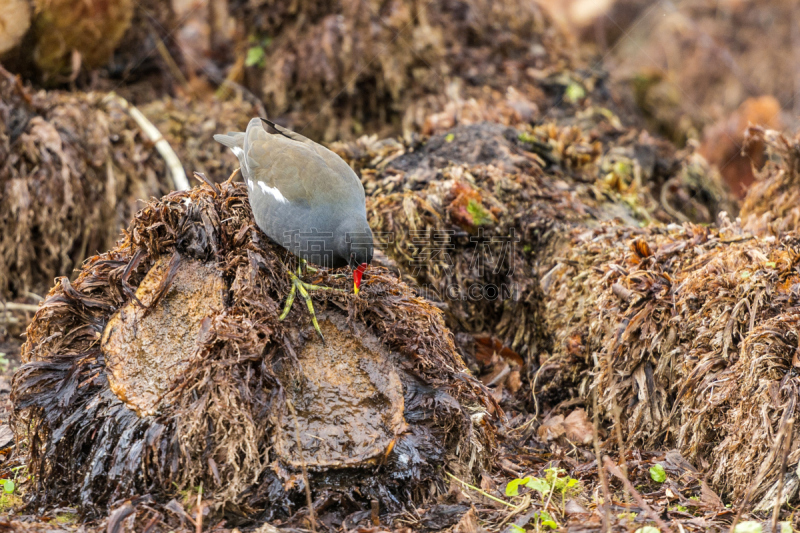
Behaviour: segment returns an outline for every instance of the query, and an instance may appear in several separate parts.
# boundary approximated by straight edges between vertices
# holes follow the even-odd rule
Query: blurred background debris
[[[649,524],[684,531],[724,531],[756,519],[764,531],[776,531],[798,503],[797,350],[799,181],[800,7],[787,0],[294,0],[0,0],[0,441],[0,512],[33,528],[79,527],[106,529],[223,531],[249,527],[373,531],[369,528],[519,533],[559,527],[567,531],[640,530]],[[401,350],[405,412],[418,448],[391,439],[384,460],[310,478],[291,453],[295,440],[268,441],[280,432],[254,398],[266,390],[302,403],[301,380],[340,383],[327,375],[290,373],[281,361],[308,360],[302,321],[275,323],[270,311],[284,294],[274,254],[241,210],[236,158],[211,139],[213,134],[242,130],[253,116],[267,117],[330,147],[354,167],[363,183],[378,250],[373,286],[381,317],[340,298],[325,298],[326,313],[359,318],[378,350]],[[108,385],[120,368],[152,369],[154,355],[132,356],[125,342],[102,354],[98,339],[118,307],[173,332],[172,312],[139,308],[134,296],[157,259],[202,250],[228,293],[224,306],[258,318],[247,332],[223,328],[227,314],[180,323],[207,348],[200,357],[220,365],[212,379],[196,364],[188,382],[163,381],[145,397],[174,394],[161,410],[133,410],[123,387]],[[260,436],[243,438],[224,423],[224,402],[239,395]],[[161,479],[176,464],[187,465],[175,487]],[[84,422],[98,442],[84,445],[74,423]],[[411,471],[414,491],[400,492],[396,481]],[[14,381],[25,339],[26,366]],[[304,435],[299,448],[315,449],[315,438]],[[350,372],[361,363],[345,358],[340,364]],[[159,442],[160,456],[142,450]],[[406,316],[408,328],[389,319]]]

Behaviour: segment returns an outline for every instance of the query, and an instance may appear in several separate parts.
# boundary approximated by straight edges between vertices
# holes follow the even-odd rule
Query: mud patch
[[[224,281],[214,265],[194,260],[181,260],[179,255],[159,258],[136,290],[135,296],[110,319],[104,331],[101,345],[106,361],[106,368],[110,389],[141,417],[155,414],[164,395],[186,369],[189,361],[196,352],[204,319],[216,315],[223,309]]]
[[[397,371],[391,363],[392,357],[373,334],[363,331],[354,336],[342,317],[331,314],[321,315],[320,325],[326,340],[325,344],[316,336],[311,337],[299,354],[295,366],[286,358],[275,364],[275,372],[295,407],[303,456],[298,453],[295,420],[284,408],[276,433],[276,450],[282,460],[298,469],[304,459],[309,468],[338,468],[373,464],[390,451],[396,437],[405,430],[403,387]]]

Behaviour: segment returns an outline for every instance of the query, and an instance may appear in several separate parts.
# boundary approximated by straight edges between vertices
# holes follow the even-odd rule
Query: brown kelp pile
[[[570,125],[545,124],[520,131],[489,123],[458,127],[415,147],[367,136],[352,143],[333,146],[360,171],[368,198],[369,219],[378,242],[408,282],[446,311],[449,326],[456,331],[492,335],[528,360],[547,349],[548,338],[541,326],[539,277],[552,265],[554,253],[572,226],[589,227],[603,220],[619,219],[634,227],[658,221],[712,221],[718,212],[733,207],[716,175],[695,156],[674,153],[668,146],[634,130],[625,131],[607,110],[589,110]]]
[[[757,176],[757,180],[749,190],[742,205],[741,217],[744,228],[757,235],[766,236],[780,236],[788,232],[795,231],[800,223],[800,151],[800,137],[791,137],[773,130],[752,127],[747,130],[746,143],[759,143],[765,145],[769,157],[763,169]]]
[[[138,202],[174,189],[172,174],[155,144],[162,132],[177,151],[188,175],[193,171],[224,172],[227,176],[235,167],[233,162],[219,157],[219,149],[199,149],[210,144],[213,132],[237,128],[246,123],[253,112],[252,106],[240,101],[187,102],[181,99],[167,99],[149,104],[144,112],[162,131],[153,137],[133,118],[131,109],[124,101],[98,93],[68,93],[56,91],[31,91],[4,70],[0,70],[0,237],[0,298],[7,299],[23,295],[27,290],[44,294],[56,276],[69,275],[87,256],[110,247],[131,216],[141,206]]]
[[[112,245],[122,224],[137,209],[136,200],[169,190],[172,186],[165,181],[165,164],[118,102],[104,102],[103,94],[32,93],[3,70],[0,79],[0,192],[0,296],[13,297],[29,290],[41,291],[50,286],[55,276],[70,273],[86,256]]]
[[[786,455],[791,466],[800,458],[796,437],[782,440],[786,425],[796,414],[799,385],[795,373],[797,344],[798,266],[800,259],[800,241],[792,234],[780,240],[751,238],[738,226],[723,220],[721,230],[689,224],[641,229],[608,225],[576,232],[554,268],[542,280],[547,328],[554,334],[553,351],[537,380],[541,391],[570,390],[591,404],[593,394],[605,419],[618,424],[629,445],[677,446],[685,456],[705,465],[711,484],[739,501],[750,491],[751,502],[765,494],[780,478],[780,458]],[[797,493],[798,480],[790,474],[785,485],[789,498]]]
[[[255,226],[244,185],[228,182],[172,193],[147,205],[136,215],[117,248],[88,260],[75,282],[60,278],[29,326],[23,366],[14,378],[13,391],[18,437],[30,454],[28,466],[35,477],[32,501],[51,506],[66,502],[79,503],[89,515],[124,497],[150,495],[160,503],[202,484],[204,498],[231,519],[290,518],[306,505],[305,488],[339,525],[347,516],[369,517],[370,499],[378,500],[382,512],[395,512],[447,491],[444,471],[469,480],[491,455],[494,436],[491,413],[497,409],[481,384],[467,373],[438,311],[381,268],[369,269],[358,297],[347,291],[353,281],[322,271],[312,281],[345,290],[313,292],[326,343],[317,338],[305,307],[297,304],[284,322],[278,320],[280,305],[290,290],[286,251],[270,242]]]
[[[571,81],[564,73],[571,57],[566,51],[566,37],[553,26],[536,3],[523,0],[452,2],[435,0],[431,2],[368,0],[349,0],[334,3],[319,1],[293,3],[253,0],[234,0],[229,3],[230,13],[243,23],[249,40],[244,83],[263,98],[271,116],[285,116],[308,136],[330,140],[348,138],[363,131],[399,132],[400,124],[420,128],[431,111],[443,111],[446,102],[481,97],[484,92],[504,91],[512,85],[524,98],[542,106],[561,98]]]

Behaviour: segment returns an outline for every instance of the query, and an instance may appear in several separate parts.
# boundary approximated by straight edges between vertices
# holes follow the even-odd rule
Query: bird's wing
[[[267,124],[277,131],[281,136],[301,144],[313,150],[325,163],[330,168],[343,176],[346,176],[360,185],[360,181],[358,177],[349,165],[337,154],[320,144],[300,134],[283,127],[267,119],[262,118],[261,121]]]
[[[252,119],[245,134],[243,164],[248,175],[261,192],[273,196],[277,201],[312,207],[318,205],[329,205],[337,202],[330,197],[346,199],[353,198],[353,190],[358,189],[361,203],[364,199],[363,188],[354,172],[343,160],[339,159],[344,166],[329,164],[329,160],[323,157],[315,147],[324,148],[298,134],[285,130],[293,135],[291,137],[279,129],[280,135],[269,134],[262,126],[260,119]]]

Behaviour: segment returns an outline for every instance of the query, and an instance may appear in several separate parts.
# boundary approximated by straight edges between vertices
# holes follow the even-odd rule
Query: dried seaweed
[[[434,137],[421,145],[407,146],[395,141],[367,137],[332,147],[360,171],[368,197],[369,219],[378,242],[408,282],[446,311],[449,326],[455,331],[496,336],[503,344],[521,354],[534,372],[537,355],[548,349],[548,332],[542,327],[540,277],[552,266],[553,255],[572,227],[590,227],[604,220],[618,219],[633,227],[659,221],[687,220],[711,222],[719,211],[733,207],[717,175],[692,154],[676,154],[670,147],[634,130],[625,132],[609,111],[590,108],[565,124],[547,123],[521,131],[486,123],[459,127]]]
[[[543,278],[547,326],[554,333],[553,354],[539,380],[548,390],[570,388],[583,399],[597,391],[600,411],[610,420],[615,409],[621,409],[622,430],[629,445],[676,446],[687,458],[708,461],[709,482],[724,494],[740,500],[752,484],[752,498],[760,498],[778,477],[775,437],[788,418],[794,416],[798,385],[792,371],[796,355],[797,291],[796,272],[800,244],[794,236],[761,240],[747,236],[739,226],[724,221],[720,230],[688,224],[642,230],[611,225],[576,233],[555,267]],[[796,444],[792,444],[789,461],[796,461]]]
[[[800,221],[800,161],[800,137],[792,138],[773,130],[768,130],[758,127],[752,127],[747,130],[745,138],[747,144],[765,144],[768,155],[767,163],[757,176],[757,180],[749,190],[742,205],[741,216],[744,228],[757,235],[778,237],[796,230]]]
[[[525,100],[534,101],[518,109],[527,121],[537,106],[549,106],[562,97],[566,83],[538,83],[537,77],[547,78],[569,65],[571,56],[565,52],[567,39],[549,21],[535,1],[515,0],[500,3],[485,1],[454,2],[440,1],[421,3],[411,1],[351,0],[335,3],[315,1],[292,3],[273,1],[235,0],[228,3],[231,14],[244,23],[249,48],[256,52],[245,80],[252,91],[264,98],[270,116],[283,116],[312,137],[328,140],[348,138],[363,131],[399,132],[400,127],[420,129],[431,112],[444,112],[448,100],[457,108],[472,98],[482,99],[484,92],[500,92],[485,101],[497,100],[512,85]],[[507,109],[512,112],[516,98],[510,98]]]
[[[30,92],[6,72],[0,76],[0,261],[0,298],[10,299],[30,291],[45,293],[56,276],[69,275],[87,256],[110,247],[117,238],[120,230],[140,206],[139,201],[162,194],[172,188],[164,161],[138,126],[118,103],[105,100],[104,95],[96,93]],[[235,167],[233,162],[220,158],[219,149],[199,149],[209,143],[213,132],[239,128],[253,112],[252,106],[235,100],[228,102],[192,102],[170,98],[148,105],[144,111],[177,150],[189,175],[194,171],[229,174]]]
[[[102,513],[113,500],[148,493],[164,503],[182,490],[202,484],[205,498],[234,515],[267,518],[294,514],[305,488],[297,470],[276,456],[275,428],[285,413],[284,400],[291,396],[275,371],[276,365],[291,365],[316,338],[305,311],[296,306],[285,323],[278,321],[279,302],[288,293],[287,252],[265,238],[255,225],[247,201],[246,187],[225,182],[216,190],[207,185],[151,202],[137,214],[117,248],[88,260],[75,282],[60,277],[29,327],[23,366],[13,380],[13,397],[19,438],[26,443],[36,484],[31,501],[49,506],[78,501],[88,515]],[[316,497],[324,499],[340,492],[351,503],[377,498],[385,511],[396,511],[445,491],[443,467],[469,478],[491,455],[494,431],[489,412],[498,410],[484,388],[466,372],[439,311],[381,268],[370,269],[358,298],[344,291],[316,293],[317,308],[341,317],[352,331],[365,330],[355,338],[371,335],[392,354],[394,367],[403,381],[405,421],[409,426],[386,451],[384,463],[310,472],[310,483]],[[133,292],[160,258],[171,258],[169,272],[190,260],[214,266],[228,286],[225,309],[200,321],[197,347],[151,416],[139,416],[111,391],[104,344],[99,341],[112,315],[132,300]],[[348,281],[321,271],[319,282],[346,289]]]

